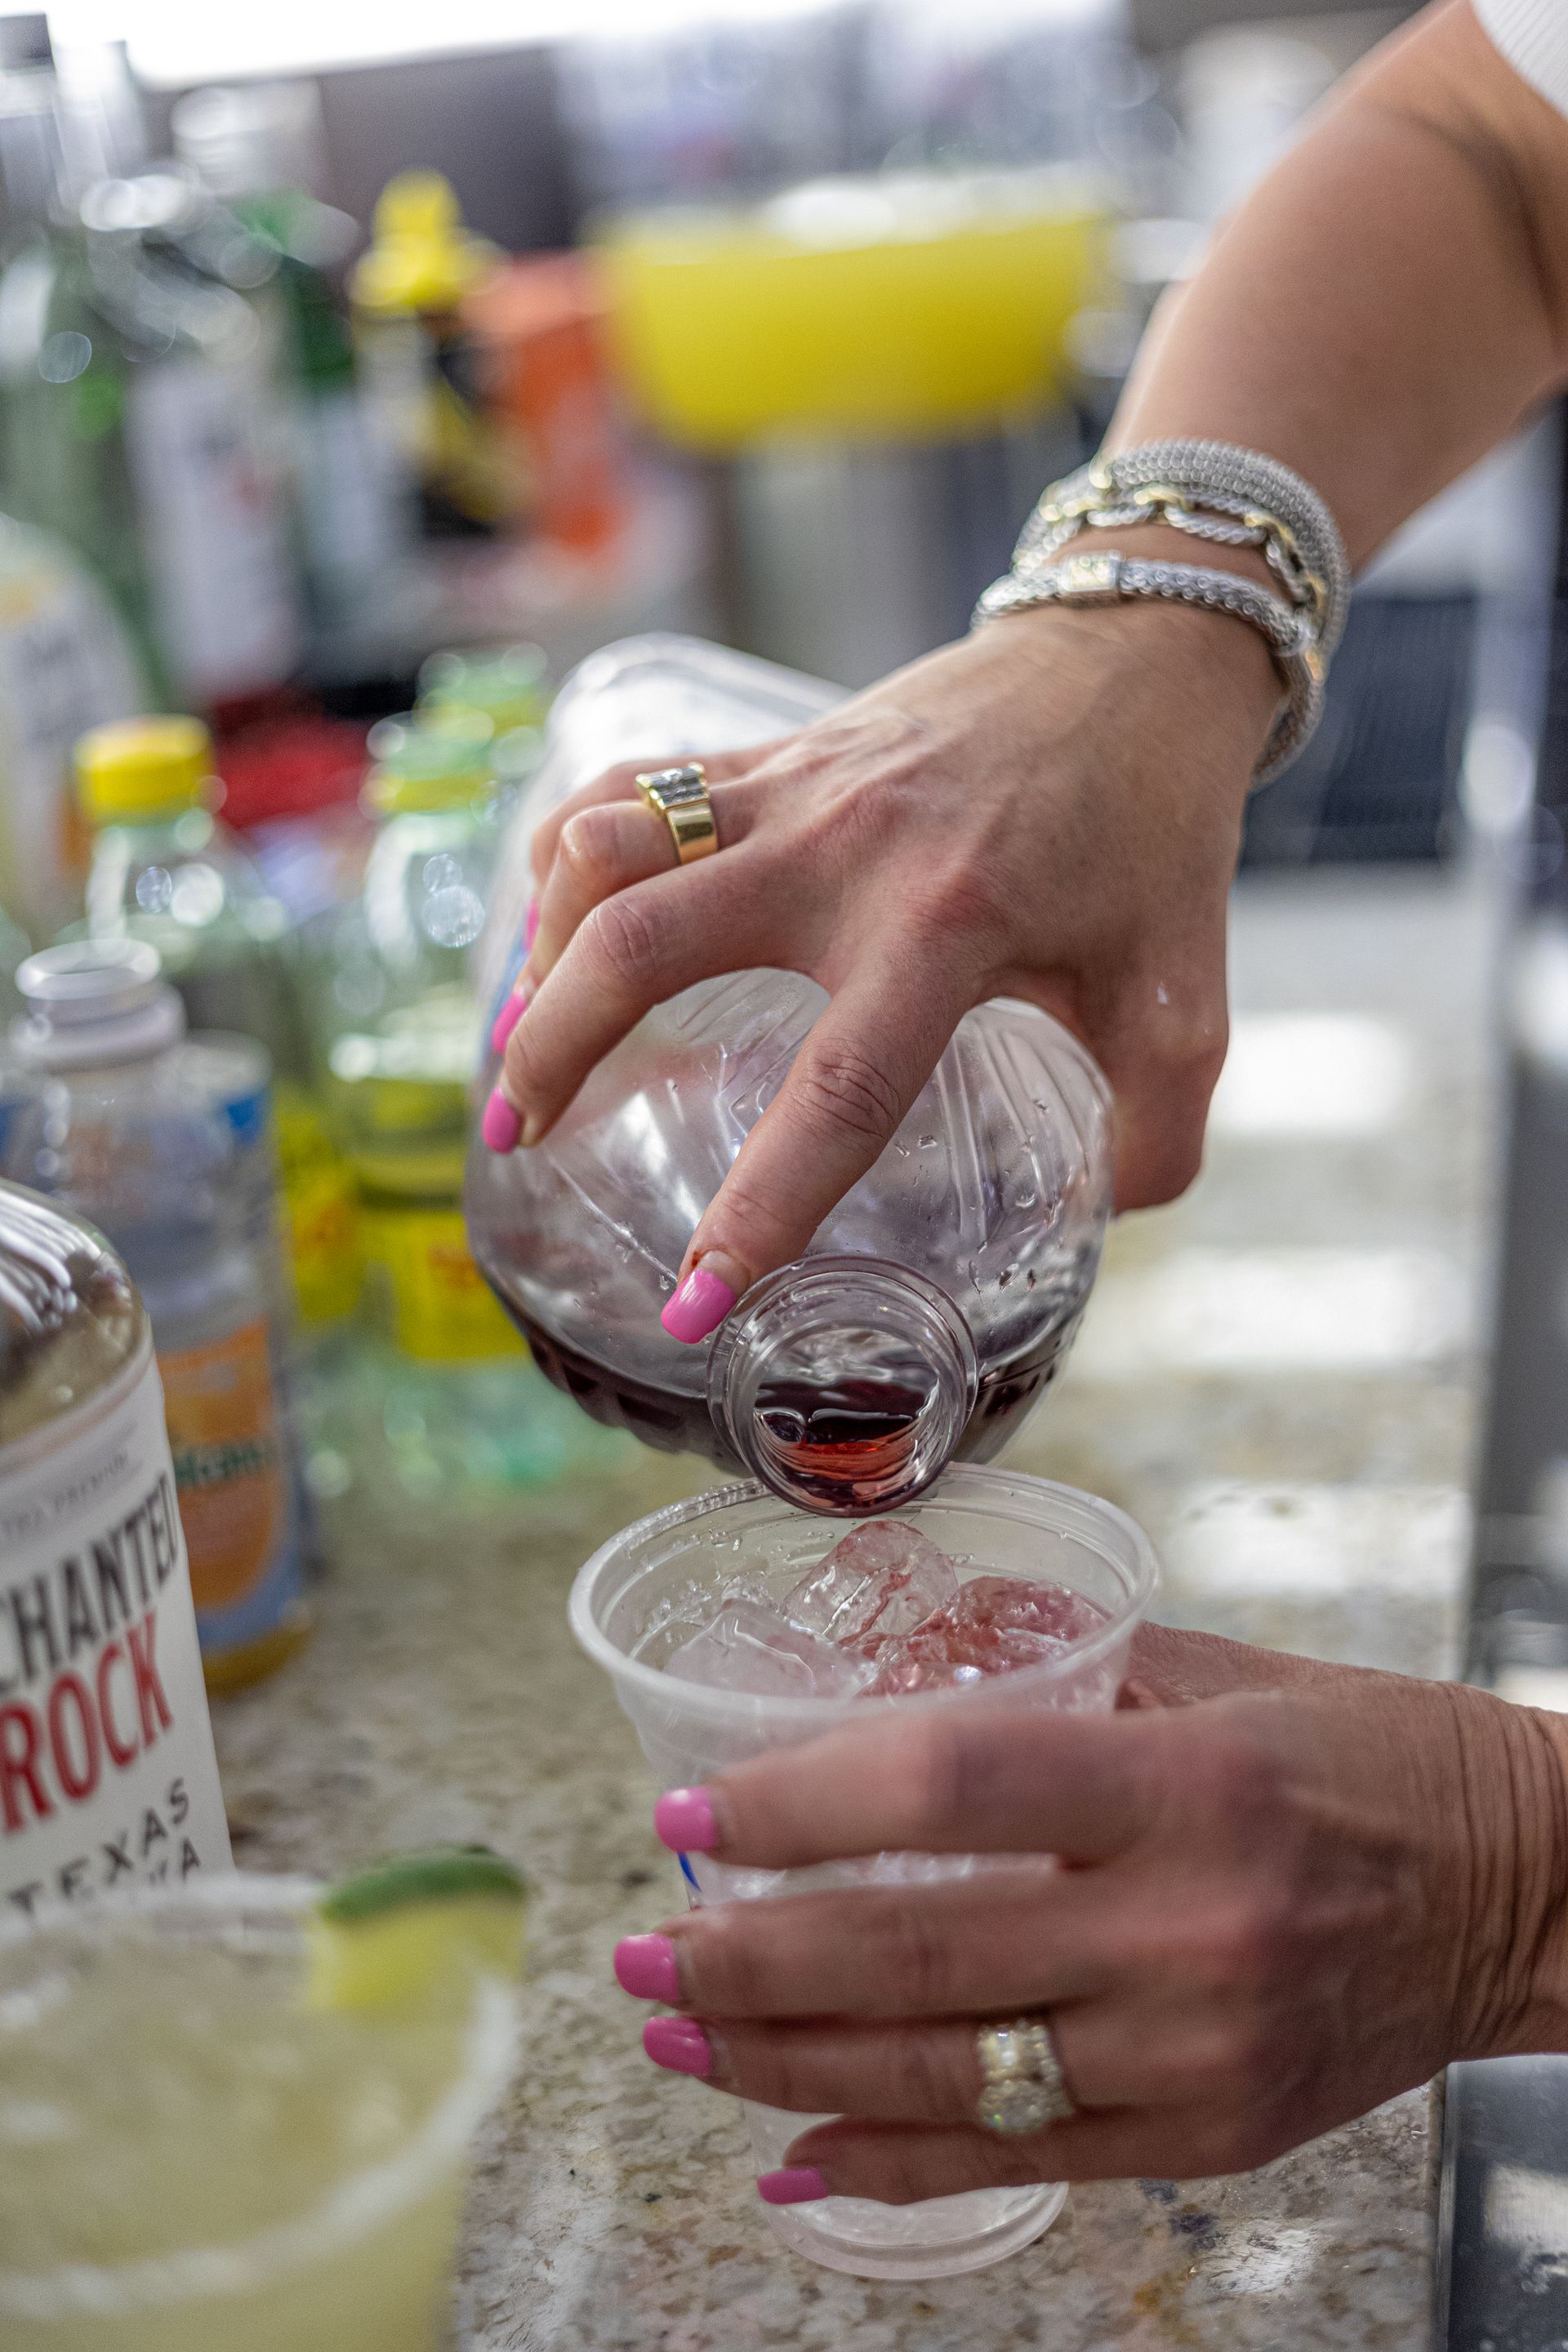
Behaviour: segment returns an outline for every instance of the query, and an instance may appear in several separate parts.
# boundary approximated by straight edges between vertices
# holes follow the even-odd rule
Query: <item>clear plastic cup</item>
[[[35,2198],[5,2219],[25,2185],[0,2183],[0,2341],[8,2352],[431,2352],[442,2336],[443,2288],[455,2247],[470,2137],[509,2078],[516,2042],[512,1990],[481,1974],[467,2018],[445,2021],[416,2070],[400,2018],[371,2014],[342,2072],[325,2078],[306,2045],[309,1917],[321,1890],[307,1880],[223,1875],[106,1900],[0,1936],[0,2142],[6,2162],[50,2158],[52,2141],[71,2159]],[[246,2135],[234,2120],[250,2100],[289,2099],[291,2127],[264,2180],[235,2151]],[[16,2240],[43,2215],[46,2232],[72,2253],[49,2269],[19,2266]],[[134,2095],[116,2083],[114,2067],[89,2073],[79,2053],[110,2046],[148,2060]],[[334,2117],[343,2163],[311,2161],[317,2123],[346,2088],[356,2101],[351,2118]],[[268,1984],[267,2031],[246,2044],[259,1981]],[[211,2053],[227,2038],[248,2053],[219,2079]],[[376,2131],[376,2149],[348,2156],[362,2124]],[[290,2154],[311,2171],[295,2200]],[[111,2219],[95,2210],[95,2187],[108,2182]],[[300,1997],[271,1998],[298,1973]],[[110,2232],[113,2256],[82,2231]]]
[[[635,1523],[600,1549],[579,1572],[570,1601],[571,1625],[583,1648],[608,1672],[648,1759],[665,1788],[695,1785],[745,1758],[802,1742],[873,1712],[877,1701],[764,1697],[676,1679],[637,1655],[671,1616],[689,1614],[693,1599],[716,1601],[737,1578],[762,1575],[778,1598],[843,1534],[843,1525],[794,1510],[758,1485],[716,1489]],[[1115,1507],[1083,1492],[999,1468],[952,1467],[924,1497],[893,1516],[916,1527],[955,1560],[960,1572],[1056,1580],[1096,1602],[1108,1622],[1046,1664],[963,1687],[891,1702],[900,1707],[1110,1709],[1125,1672],[1133,1626],[1154,1592],[1159,1567],[1147,1536]],[[915,2280],[982,2268],[1027,2244],[1052,2223],[1066,2199],[1064,2187],[971,2192],[904,2207],[842,2197],[767,2213],[786,2243],[828,2267],[864,2276]],[[784,1873],[722,1866],[706,1856],[681,1856],[689,1903],[765,1898],[816,1888],[967,1875],[989,1866],[983,1857],[890,1854]],[[759,2170],[778,2167],[789,2144],[816,2118],[747,2105]]]

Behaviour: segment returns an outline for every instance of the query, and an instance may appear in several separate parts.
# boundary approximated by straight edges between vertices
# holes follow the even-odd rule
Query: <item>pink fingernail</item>
[[[680,1998],[674,1945],[668,1937],[656,1933],[623,1938],[616,1946],[613,1963],[616,1979],[623,1990],[634,1997],[673,2003]]]
[[[642,2037],[645,2053],[656,2064],[668,2070],[701,2078],[710,2072],[713,2054],[705,2032],[695,2021],[675,2017],[657,2016],[645,2021]]]
[[[520,1117],[497,1087],[489,1096],[481,1121],[481,1138],[491,1151],[503,1154],[510,1152],[518,1144],[522,1124]]]
[[[791,2167],[774,2170],[759,2177],[756,2184],[759,2195],[763,2201],[773,2206],[785,2206],[821,2200],[830,2193],[823,2175],[814,2167]]]
[[[530,902],[526,917],[523,935],[525,953],[531,952],[539,929],[540,916],[539,901],[536,898]]]
[[[738,1294],[731,1285],[700,1265],[693,1268],[667,1304],[660,1317],[662,1327],[674,1338],[684,1344],[695,1344],[707,1337],[719,1325],[734,1307]]]
[[[712,1802],[707,1790],[700,1787],[668,1791],[657,1801],[653,1817],[657,1835],[672,1852],[711,1852],[720,1841]]]
[[[502,1053],[511,1034],[528,1005],[531,994],[525,987],[518,987],[504,1002],[490,1032],[490,1049],[497,1054]]]

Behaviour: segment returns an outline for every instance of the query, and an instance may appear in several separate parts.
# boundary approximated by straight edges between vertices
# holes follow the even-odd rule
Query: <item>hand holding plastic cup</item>
[[[570,1615],[578,1641],[607,1672],[664,1790],[691,1789],[751,1756],[811,1740],[882,1704],[853,1675],[837,1696],[795,1696],[662,1670],[681,1627],[712,1617],[734,1588],[776,1601],[813,1569],[843,1527],[795,1510],[757,1486],[734,1486],[704,1495],[632,1525],[588,1560],[574,1586]],[[956,1564],[961,1580],[994,1576],[1057,1584],[1090,1603],[1091,1628],[1037,1664],[994,1676],[897,1699],[898,1707],[995,1706],[1110,1710],[1126,1670],[1132,1630],[1157,1584],[1158,1566],[1146,1536],[1110,1505],[1061,1486],[997,1469],[955,1468],[893,1523],[916,1528]],[[981,2268],[1027,2244],[1053,2221],[1067,2196],[1059,2184],[975,2192],[899,2207],[840,2197],[769,2211],[769,2221],[786,2243],[827,2266],[867,2276],[921,2279]],[[983,1857],[897,1853],[789,1872],[739,1868],[691,1851],[680,1856],[689,1903],[769,1899],[814,1889],[966,1876],[987,1866]],[[747,2105],[760,2174],[779,2169],[790,2144],[819,2118]]]

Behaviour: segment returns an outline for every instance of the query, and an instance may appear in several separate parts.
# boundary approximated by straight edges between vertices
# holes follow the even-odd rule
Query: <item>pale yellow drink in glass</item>
[[[512,2000],[505,1984],[484,1973],[455,1978],[449,1998],[363,2009],[330,2007],[312,1995],[308,1927],[317,1890],[307,1882],[231,1877],[101,1906],[0,1941],[0,2344],[11,2352],[428,2352],[439,2340],[470,2136],[506,2080],[513,2048]]]

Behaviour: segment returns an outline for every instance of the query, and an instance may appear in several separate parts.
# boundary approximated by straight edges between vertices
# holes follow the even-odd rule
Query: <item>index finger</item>
[[[968,1697],[891,1706],[887,1714],[734,1767],[705,1788],[670,1791],[654,1809],[657,1832],[672,1850],[710,1853],[728,1864],[781,1869],[897,1850],[962,1853],[1050,1853],[1071,1864],[1103,1862],[1134,1845],[1152,1822],[1163,1796],[1169,1717],[1162,1712],[1089,1715],[995,1705]]]

